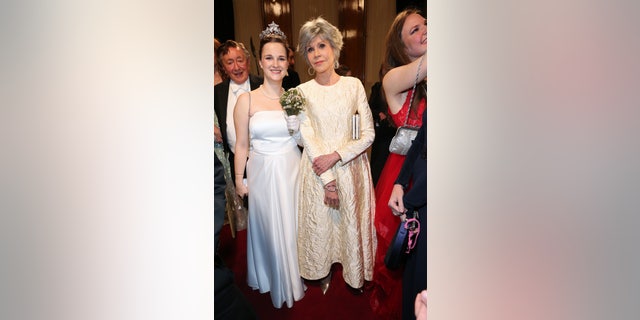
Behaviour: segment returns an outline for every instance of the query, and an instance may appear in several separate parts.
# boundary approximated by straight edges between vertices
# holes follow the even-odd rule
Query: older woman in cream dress
[[[324,294],[329,287],[332,263],[342,264],[344,281],[353,288],[362,288],[365,280],[372,281],[376,242],[374,226],[375,199],[369,161],[365,150],[372,144],[375,135],[372,117],[363,85],[358,78],[339,76],[335,70],[343,42],[340,31],[321,17],[307,22],[301,28],[298,49],[315,73],[315,78],[298,86],[307,99],[306,108],[301,117],[300,131],[304,148],[300,166],[301,185],[298,226],[298,252],[300,273],[303,278],[311,280],[322,279],[322,289]],[[352,119],[356,113],[360,118],[358,132],[359,137],[353,138]]]

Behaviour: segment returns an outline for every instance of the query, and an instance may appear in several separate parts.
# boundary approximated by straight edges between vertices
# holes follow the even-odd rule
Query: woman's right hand
[[[312,168],[315,174],[319,176],[335,165],[341,158],[339,154],[334,151],[333,153],[327,154],[322,155],[315,158],[312,163]]]
[[[222,143],[222,138],[221,131],[219,127],[214,125],[214,141],[220,143]]]
[[[406,209],[403,202],[404,191],[403,187],[399,184],[394,184],[389,200],[388,205],[395,216],[400,216],[405,213]]]
[[[236,180],[236,193],[240,198],[244,198],[247,194],[248,196],[248,188],[244,183],[242,179],[240,180]]]
[[[299,131],[300,124],[300,120],[299,120],[297,115],[289,115],[291,116],[286,116],[285,120],[286,118],[287,127],[290,133],[293,134]]]

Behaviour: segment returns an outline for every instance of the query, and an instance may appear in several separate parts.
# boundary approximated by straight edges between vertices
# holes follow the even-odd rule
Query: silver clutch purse
[[[360,138],[360,117],[358,113],[356,112],[357,113],[352,116],[352,139],[357,140]]]
[[[394,137],[393,137],[389,146],[389,152],[401,155],[406,155],[413,141],[416,137],[418,132],[418,128],[406,126],[403,126],[398,128],[396,133]]]

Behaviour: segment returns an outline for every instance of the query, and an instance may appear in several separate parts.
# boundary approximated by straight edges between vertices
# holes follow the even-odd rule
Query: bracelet
[[[324,188],[326,191],[333,192],[337,192],[337,186],[333,185],[334,186],[330,186],[326,185],[328,186],[324,186]]]

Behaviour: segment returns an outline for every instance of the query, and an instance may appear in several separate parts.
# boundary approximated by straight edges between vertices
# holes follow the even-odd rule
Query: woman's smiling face
[[[401,34],[402,40],[405,46],[405,50],[408,56],[413,60],[423,55],[427,49],[427,30],[426,19],[420,15],[415,13],[408,16],[405,20]]]
[[[279,80],[283,78],[288,67],[287,51],[285,47],[282,43],[274,42],[265,43],[262,49],[262,55],[260,61],[260,65],[263,70],[265,76],[269,76],[271,78],[275,80]]]

